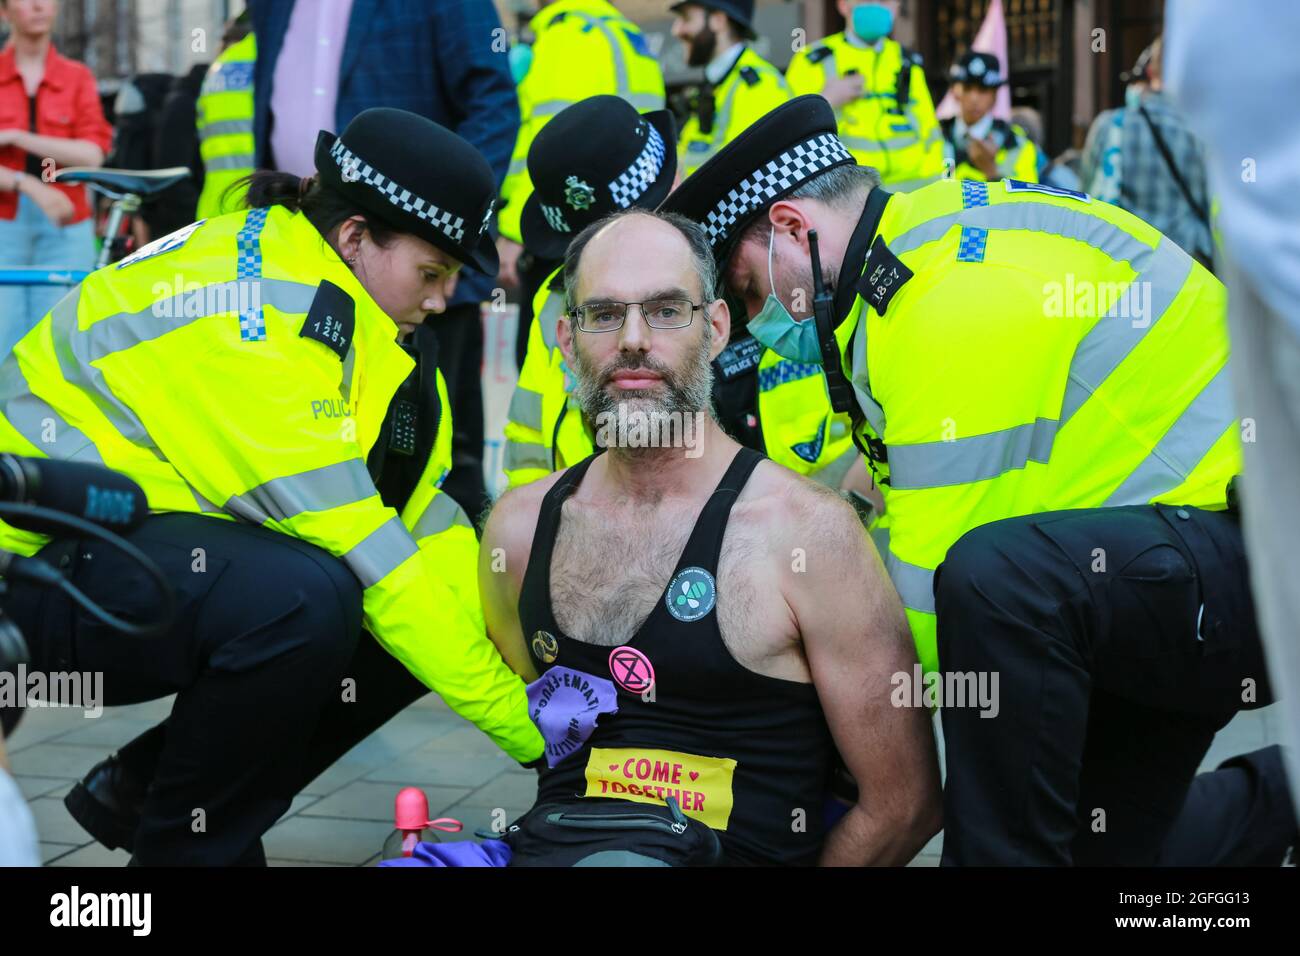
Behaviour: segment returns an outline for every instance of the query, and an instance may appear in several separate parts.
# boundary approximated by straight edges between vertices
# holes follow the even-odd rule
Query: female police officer
[[[123,751],[138,750],[135,767],[111,764],[76,790],[78,816],[100,839],[133,847],[136,861],[147,864],[257,862],[260,835],[279,818],[300,786],[420,692],[407,670],[521,762],[539,757],[543,743],[527,716],[524,688],[484,636],[474,583],[474,535],[462,513],[437,487],[451,459],[445,406],[398,341],[430,312],[440,312],[462,262],[494,274],[497,260],[488,230],[496,189],[489,165],[470,145],[429,120],[395,109],[360,113],[338,138],[322,131],[316,147],[317,176],[304,180],[268,172],[251,177],[248,210],[195,223],[90,276],[23,339],[0,371],[0,451],[101,463],[140,482],[153,513],[130,538],[161,566],[177,591],[180,613],[167,637],[147,640],[120,637],[75,614],[62,597],[15,586],[10,609],[32,644],[33,670],[102,672],[107,705],[178,695],[167,724]],[[133,565],[86,542],[55,542],[0,524],[0,547],[62,562],[76,585],[110,610],[139,619],[151,618],[151,589]],[[393,492],[382,462],[395,460],[418,479]]]

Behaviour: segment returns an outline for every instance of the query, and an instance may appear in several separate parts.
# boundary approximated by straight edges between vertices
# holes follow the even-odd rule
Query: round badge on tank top
[[[708,570],[697,566],[682,569],[673,578],[665,596],[667,611],[680,622],[689,623],[702,619],[714,608],[716,600],[716,585],[714,577]]]
[[[624,645],[613,649],[609,656],[608,665],[615,682],[624,690],[635,695],[646,693],[655,685],[655,670],[648,657],[637,649]]]
[[[541,661],[548,664],[552,663],[557,659],[559,652],[558,642],[554,635],[544,630],[537,630],[533,636],[531,642],[533,653]]]

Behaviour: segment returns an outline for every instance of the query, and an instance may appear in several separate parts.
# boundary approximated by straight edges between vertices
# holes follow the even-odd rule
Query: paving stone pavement
[[[466,831],[446,839],[472,839],[474,829],[499,827],[524,812],[533,802],[536,776],[508,759],[481,733],[453,713],[434,695],[427,695],[356,746],[304,789],[281,820],[263,838],[269,864],[276,866],[372,866],[378,861],[381,844],[391,830],[393,798],[402,785],[420,786],[428,796],[432,815],[461,819]],[[30,709],[7,745],[13,774],[31,806],[40,837],[43,862],[51,866],[122,866],[129,859],[125,850],[109,851],[93,841],[68,814],[61,800],[72,784],[94,764],[168,714],[172,701],[166,699],[145,704],[105,709],[99,718],[89,719],[74,709]],[[1275,707],[1238,715],[1216,738],[1201,768],[1212,769],[1229,756],[1263,747],[1279,739]],[[942,834],[933,838],[911,866],[937,866],[942,846]]]

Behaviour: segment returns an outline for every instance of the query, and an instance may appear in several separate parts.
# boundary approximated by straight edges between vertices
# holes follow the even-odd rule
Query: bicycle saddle
[[[191,176],[190,170],[186,167],[174,167],[157,170],[135,170],[108,168],[68,167],[58,171],[54,178],[56,182],[69,183],[84,183],[112,192],[149,197]]]

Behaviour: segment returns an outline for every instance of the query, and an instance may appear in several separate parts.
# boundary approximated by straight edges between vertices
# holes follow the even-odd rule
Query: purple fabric
[[[547,763],[552,768],[582,747],[593,734],[599,715],[617,713],[617,692],[612,681],[562,666],[550,667],[539,679],[526,687],[531,718],[544,738]]]
[[[512,858],[511,849],[501,840],[488,840],[483,842],[463,841],[444,843],[418,842],[411,857],[380,861],[380,867],[506,867]]]

